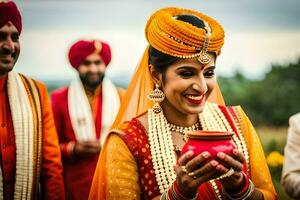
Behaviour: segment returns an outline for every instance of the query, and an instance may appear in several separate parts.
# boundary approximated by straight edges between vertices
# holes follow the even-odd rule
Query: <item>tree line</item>
[[[300,57],[296,62],[280,65],[278,64],[272,65],[271,69],[262,79],[258,80],[247,79],[244,75],[238,72],[232,77],[218,77],[218,81],[220,85],[225,101],[227,105],[241,105],[251,119],[251,120],[255,125],[288,126],[288,120],[290,116],[300,111]]]

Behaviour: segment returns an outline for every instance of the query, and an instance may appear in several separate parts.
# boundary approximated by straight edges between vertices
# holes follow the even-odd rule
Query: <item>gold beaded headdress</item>
[[[199,12],[187,9],[177,8],[166,8],[158,11],[149,19],[145,29],[146,37],[151,46],[165,54],[180,58],[193,58],[197,57],[200,62],[204,64],[208,63],[210,59],[207,52],[212,52],[219,56],[224,42],[224,31],[221,25],[214,19]],[[200,19],[204,22],[204,28],[199,28],[187,22],[175,19],[180,15],[192,15]]]
[[[161,52],[172,56],[184,59],[198,57],[198,59],[201,63],[205,63],[209,59],[207,52],[212,52],[219,56],[224,42],[224,31],[221,25],[215,20],[208,16],[193,10],[178,8],[164,8],[154,13],[147,22],[145,29],[146,37],[150,45]],[[138,65],[124,96],[119,112],[114,123],[113,128],[117,128],[123,122],[139,115],[145,112],[150,108],[152,108],[153,104],[147,97],[153,91],[154,85],[149,69],[149,53],[148,55],[149,45],[148,45]],[[204,29],[196,27],[189,23],[174,19],[179,15],[193,15],[201,19],[205,25]],[[217,84],[207,100],[209,101],[224,105],[223,97]]]

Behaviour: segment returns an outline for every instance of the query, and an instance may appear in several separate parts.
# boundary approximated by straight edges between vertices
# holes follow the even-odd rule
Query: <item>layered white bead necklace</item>
[[[162,111],[158,113],[153,111],[152,109],[148,109],[148,118],[149,134],[148,132],[152,160],[157,182],[159,187],[160,193],[167,191],[174,181],[176,177],[173,167],[176,163],[176,157],[174,151],[174,145],[172,139],[172,131],[178,132],[185,136],[188,132],[198,130],[202,127],[203,130],[218,131],[226,131],[233,132],[231,127],[226,118],[222,112],[218,107],[218,105],[210,103],[206,103],[203,112],[199,114],[199,122],[190,127],[182,127],[175,125],[171,125],[167,120],[164,115]],[[244,151],[247,149],[237,136],[234,133],[233,139],[239,149]],[[220,200],[221,198],[220,192],[214,180],[211,180],[212,187]]]

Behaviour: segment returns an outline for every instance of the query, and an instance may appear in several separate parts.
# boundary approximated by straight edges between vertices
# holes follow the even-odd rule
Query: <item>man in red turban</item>
[[[64,200],[64,189],[62,171],[62,166],[57,134],[56,132],[50,104],[46,88],[43,84],[28,77],[13,71],[13,69],[20,53],[20,47],[19,38],[22,28],[22,22],[20,13],[15,3],[11,1],[0,1],[0,103],[0,160],[1,164],[0,173],[0,199],[10,200],[13,199],[20,199],[24,200],[33,199]]]
[[[84,40],[80,40],[71,46],[68,56],[70,63],[78,72],[78,77],[72,81],[69,87],[60,88],[52,93],[52,106],[61,149],[64,172],[66,199],[78,200],[87,199],[89,194],[90,187],[101,148],[106,136],[108,133],[118,111],[123,91],[121,88],[117,88],[105,75],[105,71],[111,60],[111,51],[109,45],[103,41],[95,40],[88,41]]]

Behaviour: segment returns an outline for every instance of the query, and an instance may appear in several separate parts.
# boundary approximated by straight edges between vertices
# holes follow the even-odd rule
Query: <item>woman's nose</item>
[[[196,90],[202,94],[206,93],[208,89],[206,80],[204,76],[202,74],[198,79],[197,77],[197,81],[196,79],[192,86],[193,89]]]

